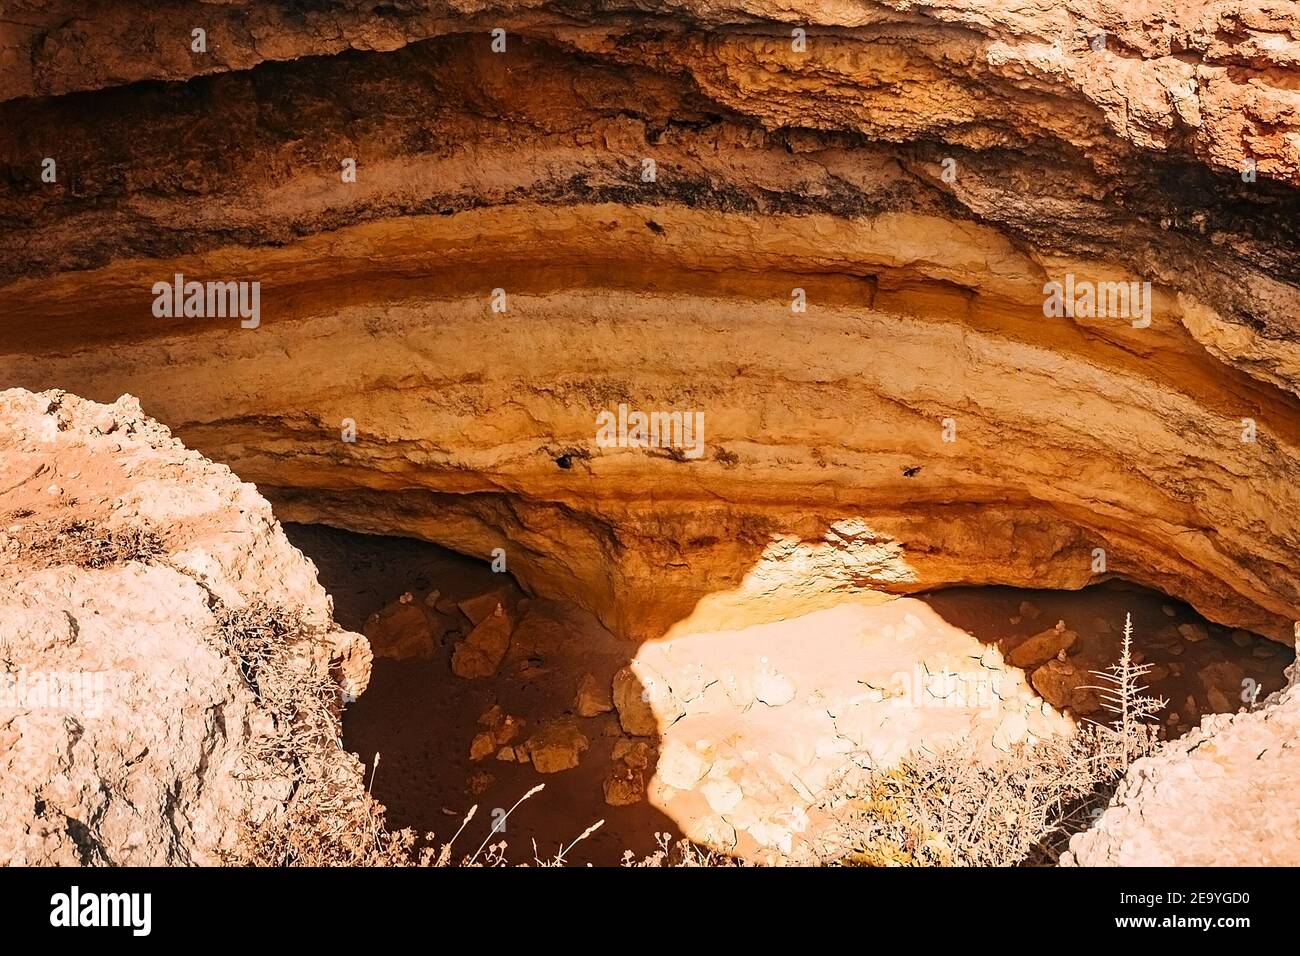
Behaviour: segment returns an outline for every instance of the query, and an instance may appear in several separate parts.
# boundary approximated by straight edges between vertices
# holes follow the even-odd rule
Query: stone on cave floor
[[[1061,651],[1067,651],[1076,643],[1078,636],[1076,632],[1066,629],[1062,620],[1056,626],[1033,635],[1016,646],[1005,656],[1008,664],[1029,671],[1058,656]]]
[[[620,724],[625,732],[634,736],[651,737],[658,733],[659,725],[654,711],[648,699],[649,695],[641,680],[629,665],[616,672],[612,680],[612,699],[618,714]]]
[[[480,624],[490,615],[499,613],[504,614],[509,613],[510,605],[510,591],[505,585],[458,602],[458,608],[470,621],[472,625],[476,627]]]
[[[591,717],[610,712],[613,708],[609,684],[601,682],[592,673],[586,673],[579,681],[575,701],[575,711],[581,717]]]
[[[496,759],[500,761],[509,762],[516,762],[516,755],[514,747],[506,746],[499,749],[496,754]]]
[[[1041,610],[1029,601],[1023,601],[1019,604],[1018,611],[1019,616],[1024,620],[1036,620],[1041,614]]]
[[[602,785],[604,800],[609,806],[625,806],[635,804],[645,799],[646,787],[644,772],[616,761],[612,766]]]
[[[512,625],[511,616],[502,609],[502,613],[493,612],[487,615],[453,651],[452,660],[452,670],[457,676],[468,679],[486,678],[495,674],[509,647]]]
[[[1235,712],[1242,704],[1241,695],[1245,685],[1245,672],[1237,665],[1229,661],[1217,661],[1202,667],[1196,675],[1206,690],[1206,699],[1210,710],[1219,713]]]
[[[1177,629],[1180,635],[1188,642],[1197,643],[1206,640],[1210,636],[1206,628],[1198,623],[1185,623],[1179,625]]]
[[[370,642],[372,651],[377,658],[404,659],[434,656],[437,646],[435,626],[424,609],[413,603],[394,602],[371,616],[364,625],[363,632]]]
[[[1059,710],[1068,709],[1078,715],[1090,715],[1101,709],[1101,702],[1096,692],[1087,686],[1096,683],[1095,676],[1082,666],[1071,662],[1052,659],[1033,671],[1031,678],[1032,687],[1046,700]]]
[[[1157,649],[1168,650],[1182,645],[1183,639],[1177,628],[1171,624],[1160,628],[1150,637],[1146,638],[1143,642],[1148,647]]]
[[[651,761],[652,751],[650,745],[644,740],[622,737],[614,742],[611,753],[612,759],[611,768],[602,785],[605,802],[612,806],[624,806],[639,802],[645,798],[646,790],[645,772]]]
[[[548,673],[556,663],[577,661],[583,655],[584,645],[581,632],[565,603],[543,599],[524,598],[516,605],[514,613],[516,620],[504,666],[520,679],[532,679]]]
[[[565,717],[546,723],[526,741],[525,746],[535,769],[541,773],[554,773],[577,767],[582,753],[589,749],[589,741],[579,728],[575,718]]]
[[[486,771],[479,770],[470,775],[467,781],[467,789],[470,794],[474,796],[479,796],[491,787],[495,780],[494,775]]]
[[[1234,629],[1231,634],[1231,640],[1237,646],[1243,648],[1249,647],[1253,642],[1253,638],[1247,631],[1240,629]]]
[[[478,762],[493,754],[497,747],[496,741],[492,733],[485,731],[475,735],[471,743],[469,756],[471,761]]]
[[[478,717],[478,724],[486,728],[491,737],[494,746],[500,747],[513,742],[518,736],[527,722],[524,718],[507,714],[503,710],[499,705],[495,705]]]
[[[648,767],[653,754],[653,748],[645,740],[625,737],[621,737],[614,742],[611,753],[613,760],[622,762],[635,769],[644,769]]]

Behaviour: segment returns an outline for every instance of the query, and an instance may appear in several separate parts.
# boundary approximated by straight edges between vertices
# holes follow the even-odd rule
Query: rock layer
[[[0,148],[0,379],[34,388],[67,387],[104,401],[129,391],[188,442],[260,486],[291,519],[422,536],[483,558],[500,547],[526,587],[583,603],[617,631],[644,639],[740,616],[753,595],[815,603],[824,592],[913,591],[956,582],[1074,587],[1117,574],[1185,598],[1209,617],[1289,641],[1300,598],[1293,557],[1300,529],[1297,178],[1299,21],[1287,7],[1263,3],[934,3],[663,8],[534,4],[483,10],[435,5],[165,4],[130,17],[112,0],[71,21],[55,5],[20,7],[0,41],[0,118],[13,135]],[[261,282],[261,320],[155,318],[152,288],[179,273],[193,279]],[[704,414],[704,453],[598,446],[596,416],[619,407]],[[1044,316],[1044,283],[1065,278],[1151,282],[1151,320]],[[207,24],[211,53],[189,53],[190,30]],[[41,159],[55,153],[58,181],[41,182]],[[506,29],[506,52],[491,52],[494,27]],[[346,158],[358,161],[355,183],[339,175]]]

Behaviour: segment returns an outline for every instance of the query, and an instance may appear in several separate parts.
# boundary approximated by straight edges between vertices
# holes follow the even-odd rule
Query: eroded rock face
[[[1158,754],[1135,763],[1111,803],[1094,827],[1073,837],[1062,865],[1121,866],[1295,866],[1300,860],[1300,814],[1294,796],[1300,781],[1300,760],[1294,743],[1300,733],[1300,690],[1293,665],[1288,687],[1263,702],[1257,711],[1206,716],[1193,732],[1164,747]]]
[[[190,865],[216,863],[236,853],[240,819],[273,819],[295,788],[291,767],[280,773],[251,774],[246,751],[255,736],[275,731],[274,720],[218,638],[220,613],[261,600],[286,610],[317,630],[319,639],[300,649],[305,673],[335,680],[347,694],[360,694],[369,679],[370,653],[364,637],[333,626],[331,601],[317,582],[314,567],[290,543],[255,488],[184,447],[129,398],[105,406],[60,393],[0,392],[0,758],[0,864]],[[333,771],[360,779],[360,764],[339,750]]]
[[[623,635],[659,638],[684,621],[720,628],[757,595],[805,605],[829,593],[980,582],[1069,588],[1118,574],[1185,598],[1209,617],[1289,641],[1300,598],[1293,556],[1299,540],[1300,206],[1300,21],[1289,6],[1245,1],[1041,3],[958,3],[617,5],[514,4],[488,13],[456,4],[168,4],[141,10],[110,1],[75,19],[60,5],[22,5],[0,36],[0,119],[12,134],[0,148],[0,379],[34,388],[67,387],[101,400],[132,393],[190,444],[257,484],[291,519],[418,535],[485,558],[497,547],[530,589],[581,602]],[[156,318],[153,287],[175,277],[262,283],[256,328],[230,318]],[[1150,316],[1044,316],[1044,284],[1070,275],[1087,282],[1150,281]],[[700,447],[603,447],[596,416],[619,408],[704,415]],[[191,51],[192,29],[207,30],[208,53]],[[39,178],[55,142],[58,180]],[[491,28],[508,33],[505,53],[491,51]]]

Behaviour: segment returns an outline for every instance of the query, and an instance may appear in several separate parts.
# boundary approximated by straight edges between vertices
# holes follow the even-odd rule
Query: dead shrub
[[[106,528],[94,520],[65,518],[20,525],[15,531],[9,533],[9,539],[17,544],[17,558],[39,568],[73,565],[82,568],[97,569],[132,561],[149,563],[164,555],[165,549],[161,536],[146,526],[122,528]]]
[[[1132,760],[1151,752],[1158,745],[1157,728],[1147,721],[1166,702],[1147,696],[1140,681],[1150,667],[1132,663],[1131,620],[1127,624],[1118,662],[1097,675],[1104,707],[1115,716],[1111,725],[1086,724],[1074,736],[1022,743],[994,759],[972,740],[942,751],[915,753],[889,769],[853,764],[836,780],[821,807],[832,820],[817,849],[824,862],[874,866],[1005,866],[1054,862],[1072,834],[1086,828],[1108,801]]]

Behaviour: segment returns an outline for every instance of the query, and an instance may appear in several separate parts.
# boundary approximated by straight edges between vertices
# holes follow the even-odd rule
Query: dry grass
[[[1104,705],[1116,718],[1110,725],[1091,724],[1081,727],[1075,736],[1022,743],[992,760],[983,747],[969,742],[942,751],[916,753],[890,769],[853,765],[843,774],[822,806],[832,821],[817,851],[825,862],[875,866],[1010,866],[1053,862],[1074,833],[1086,828],[1103,808],[1132,761],[1157,747],[1157,729],[1147,720],[1166,703],[1146,695],[1140,680],[1149,668],[1132,662],[1129,622],[1118,662],[1097,675]]]
[[[162,537],[146,526],[111,530],[90,519],[56,519],[27,523],[22,520],[32,514],[28,512],[21,516],[17,529],[8,533],[9,540],[17,544],[16,558],[38,568],[72,565],[82,568],[98,569],[131,561],[150,563],[165,553]]]
[[[340,690],[331,677],[312,664],[312,653],[323,634],[291,610],[259,601],[241,609],[218,608],[217,643],[233,660],[270,721],[271,727],[251,740],[244,754],[244,778],[251,780],[288,780],[293,789],[282,811],[258,819],[247,813],[239,820],[239,846],[228,855],[228,862],[257,866],[377,866],[410,864],[415,841],[412,833],[389,831],[383,821],[383,809],[362,786],[360,764],[340,746]]]

